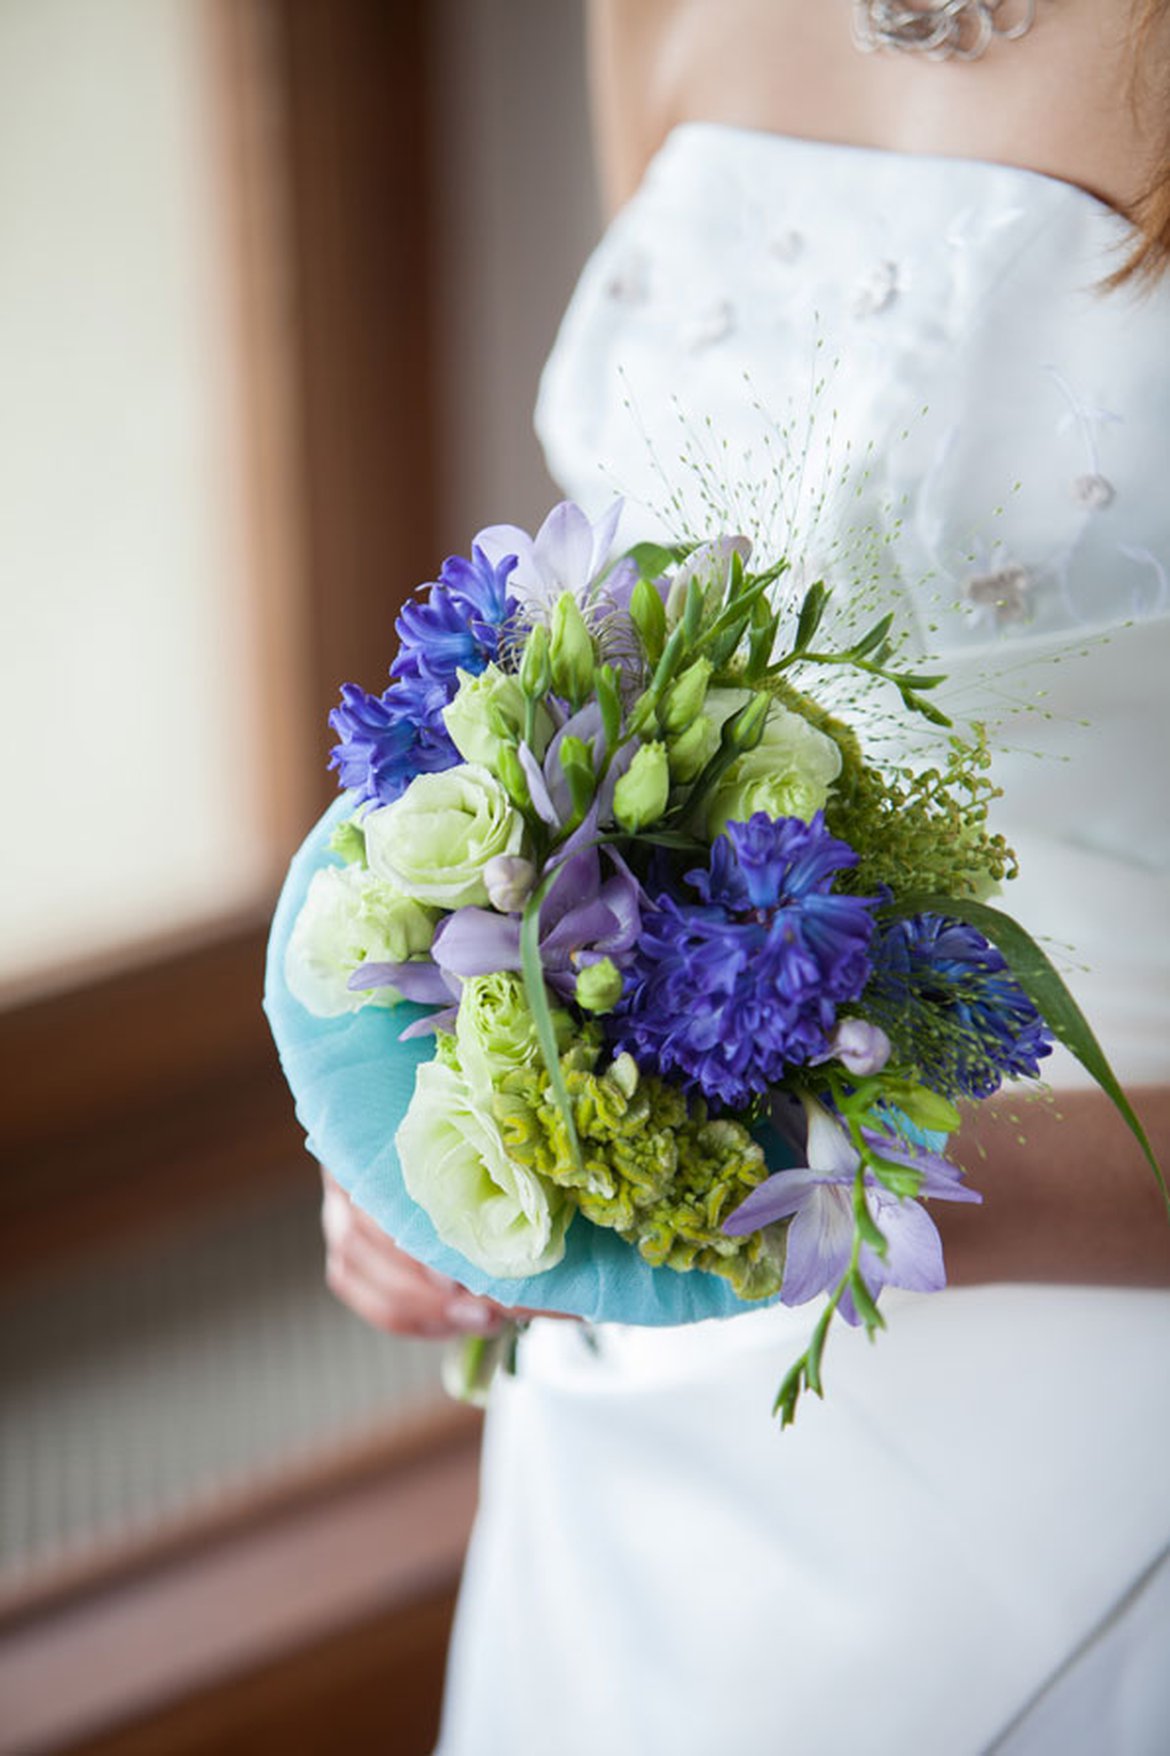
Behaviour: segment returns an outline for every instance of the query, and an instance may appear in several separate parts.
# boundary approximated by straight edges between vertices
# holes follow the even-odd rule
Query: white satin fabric
[[[545,375],[537,417],[553,470],[568,492],[596,513],[615,490],[627,495],[625,540],[725,517],[769,506],[761,543],[783,544],[847,596],[865,572],[946,660],[957,706],[997,714],[1006,694],[1050,716],[1008,714],[1000,733],[1005,827],[1025,869],[1004,906],[1073,953],[1072,980],[1125,1080],[1164,1082],[1170,1033],[1170,815],[1166,811],[1170,414],[1170,285],[1141,296],[1097,290],[1125,239],[1115,215],[1082,191],[1021,169],[829,146],[699,123],[676,130],[586,268]],[[809,1312],[776,1310],[679,1331],[604,1330],[594,1352],[575,1325],[537,1324],[524,1343],[518,1379],[498,1385],[487,1425],[482,1504],[456,1623],[442,1756],[708,1756],[708,1752],[941,1756],[977,1751],[1152,1756],[1170,1744],[1170,1300],[1158,1292],[992,1286],[931,1296],[886,1295],[888,1330],[874,1347],[839,1327],[827,1350],[827,1402],[802,1404],[795,1429],[781,1435],[768,1414],[775,1385],[811,1327]],[[1073,641],[1085,656],[1031,662]],[[1079,1082],[1067,1057],[1052,1082]],[[803,478],[784,460],[808,452]]]

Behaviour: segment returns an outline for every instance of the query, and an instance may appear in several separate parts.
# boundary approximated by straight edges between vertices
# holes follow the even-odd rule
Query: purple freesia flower
[[[640,888],[616,853],[606,852],[612,873],[603,878],[600,851],[592,846],[563,860],[558,878],[540,907],[540,954],[547,984],[564,998],[573,998],[578,970],[607,955],[620,969],[630,963],[640,930]],[[435,963],[446,978],[464,978],[500,970],[521,971],[519,915],[503,915],[484,908],[466,907],[453,912],[438,925],[431,950]]]
[[[856,999],[868,981],[873,899],[831,893],[834,873],[857,863],[856,853],[826,830],[821,812],[809,824],[795,818],[773,819],[760,812],[747,823],[732,822],[712,846],[709,868],[686,873],[686,881],[702,900],[698,905],[661,892],[645,918],[628,992],[609,1023],[616,1049],[629,1051],[641,1066],[667,1076],[680,1075],[714,1104],[741,1108],[779,1082],[786,1068],[826,1057],[839,1004]]]
[[[733,1236],[744,1235],[781,1220],[789,1219],[781,1302],[798,1305],[838,1286],[850,1263],[854,1229],[852,1191],[861,1158],[843,1127],[821,1104],[807,1098],[807,1164],[779,1171],[758,1186],[725,1223],[723,1230]],[[868,1290],[875,1299],[885,1285],[920,1291],[939,1291],[946,1283],[941,1244],[935,1224],[918,1200],[896,1197],[866,1171],[866,1199],[871,1215],[888,1242],[885,1257],[863,1245],[858,1264]],[[938,1154],[913,1148],[894,1136],[866,1131],[865,1140],[877,1155],[920,1172],[920,1194],[929,1198],[979,1202],[982,1196],[965,1185],[959,1168]],[[860,1320],[848,1288],[838,1304],[843,1317],[854,1326]]]
[[[470,559],[450,557],[423,599],[417,594],[405,604],[395,624],[401,647],[390,669],[391,685],[377,698],[351,683],[343,686],[341,705],[330,713],[329,723],[341,740],[329,757],[343,787],[357,791],[360,801],[393,802],[417,774],[447,769],[461,760],[441,715],[458,690],[460,670],[477,676],[498,654],[502,630],[518,606],[508,594],[508,581],[517,561],[514,553],[492,560],[476,545]]]
[[[551,510],[534,538],[516,526],[504,524],[485,528],[474,540],[485,556],[498,560],[506,556],[515,559],[509,587],[529,611],[548,612],[561,594],[567,590],[584,607],[608,564],[622,509],[622,500],[616,500],[594,524],[574,502],[564,501]]]

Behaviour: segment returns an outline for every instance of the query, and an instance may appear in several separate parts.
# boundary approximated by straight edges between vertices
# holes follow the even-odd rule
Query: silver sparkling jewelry
[[[1033,26],[1036,0],[1021,0],[1018,6],[1004,0],[943,0],[942,4],[914,6],[903,0],[853,0],[853,34],[857,46],[867,52],[886,49],[917,52],[933,59],[976,60],[998,39],[1011,40],[1021,37]]]

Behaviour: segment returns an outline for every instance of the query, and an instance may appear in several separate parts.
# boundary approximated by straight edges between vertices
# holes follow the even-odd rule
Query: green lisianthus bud
[[[671,779],[681,784],[687,784],[695,779],[718,748],[719,738],[712,721],[706,714],[700,714],[675,738],[667,744]]]
[[[700,657],[693,661],[672,685],[667,694],[660,718],[664,730],[668,735],[680,733],[688,727],[703,707],[713,667],[708,658]]]
[[[601,1014],[611,1011],[621,997],[623,986],[622,973],[608,956],[602,958],[580,970],[577,976],[575,995],[577,1003],[586,1010]]]
[[[498,751],[496,761],[496,772],[512,803],[523,811],[531,807],[531,797],[527,780],[516,749],[510,745],[501,745]]]
[[[539,623],[532,628],[524,648],[519,671],[520,686],[527,697],[537,699],[545,695],[551,685],[551,670],[549,654],[549,637],[547,628]]]
[[[593,643],[575,598],[570,592],[562,592],[553,610],[549,654],[553,687],[571,702],[577,704],[587,696],[592,687],[595,662]]]
[[[483,875],[490,905],[501,913],[517,912],[522,909],[536,881],[537,869],[531,861],[519,855],[495,855],[485,865]]]
[[[631,833],[637,833],[657,821],[665,811],[669,796],[670,777],[667,750],[663,743],[655,741],[640,746],[628,769],[617,782],[614,794],[614,814],[620,826]]]
[[[337,826],[330,839],[329,848],[348,864],[356,864],[364,867],[367,863],[365,833],[356,819],[348,819]]]
[[[754,695],[723,727],[722,740],[725,745],[739,753],[745,753],[755,748],[763,733],[772,704],[770,698],[764,693]]]
[[[640,578],[634,588],[630,600],[629,613],[648,661],[652,665],[657,664],[666,640],[666,612],[661,595],[652,582],[645,578]]]
[[[566,778],[574,812],[583,817],[592,801],[596,785],[596,780],[590,747],[579,737],[568,735],[561,740],[558,753],[561,766]]]

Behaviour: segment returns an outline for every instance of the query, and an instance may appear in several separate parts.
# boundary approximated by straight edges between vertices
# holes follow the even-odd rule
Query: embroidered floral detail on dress
[[[975,610],[993,618],[997,627],[1025,621],[1030,612],[1029,597],[1032,580],[1028,569],[1019,564],[1009,564],[992,571],[968,576],[961,585],[962,596]]]
[[[1072,493],[1075,501],[1090,510],[1096,511],[1103,510],[1112,504],[1116,493],[1114,486],[1106,477],[1096,472],[1088,472],[1077,476],[1072,483]]]
[[[885,261],[875,268],[860,282],[853,301],[852,310],[855,317],[868,317],[882,312],[895,301],[901,289],[898,265],[892,261]]]
[[[605,295],[616,303],[632,306],[644,303],[650,295],[650,269],[647,257],[641,251],[631,253],[618,263],[605,283]]]
[[[680,324],[678,334],[681,345],[689,352],[698,352],[721,341],[734,330],[736,321],[734,308],[729,300],[724,299],[716,301]]]
[[[802,255],[805,245],[803,234],[796,230],[790,229],[770,238],[767,248],[772,258],[778,262],[785,264],[793,263]]]

